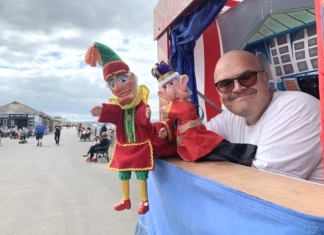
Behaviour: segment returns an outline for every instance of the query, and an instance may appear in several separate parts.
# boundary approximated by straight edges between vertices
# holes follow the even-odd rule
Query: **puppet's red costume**
[[[150,125],[149,119],[145,118],[145,110],[148,106],[141,101],[138,106],[127,110],[122,110],[120,106],[112,104],[102,104],[102,114],[99,118],[99,122],[108,122],[116,125],[116,144],[114,148],[113,155],[109,167],[111,169],[120,171],[153,170],[153,147],[145,126]]]
[[[191,103],[176,100],[169,103],[165,114],[167,118],[178,120],[177,128],[176,133],[177,138],[178,152],[182,158],[186,161],[195,161],[204,156],[210,153],[224,138],[214,132],[207,130],[205,126],[200,120],[196,112],[196,107]]]
[[[163,156],[167,156],[176,154],[176,147],[174,143],[168,143],[168,140],[159,138],[157,133],[159,129],[164,126],[160,123],[156,123],[152,124],[148,118],[145,118],[145,111],[148,106],[142,100],[136,107],[124,110],[119,105],[111,104],[102,104],[102,114],[97,121],[102,122],[108,122],[116,125],[116,144],[113,153],[112,159],[109,165],[109,169],[120,171],[153,170],[153,160],[154,156],[158,157]]]

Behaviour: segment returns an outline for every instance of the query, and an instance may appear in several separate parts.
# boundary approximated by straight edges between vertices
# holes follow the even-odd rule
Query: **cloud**
[[[95,105],[99,105],[107,100],[111,95],[103,80],[101,67],[93,68],[85,65],[83,61],[85,52],[96,41],[104,43],[110,47],[128,64],[130,68],[139,78],[139,84],[146,84],[150,89],[150,97],[149,101],[153,114],[152,119],[158,120],[158,85],[155,79],[151,76],[150,71],[157,58],[157,45],[153,38],[153,10],[158,0],[143,1],[139,0],[130,1],[120,0],[67,1],[47,0],[43,1],[33,0],[13,0],[3,2],[0,9],[0,80],[1,84],[0,89],[1,98],[0,106],[16,101],[24,104],[53,116],[60,116],[71,121],[91,121],[96,119],[91,116],[89,110]]]

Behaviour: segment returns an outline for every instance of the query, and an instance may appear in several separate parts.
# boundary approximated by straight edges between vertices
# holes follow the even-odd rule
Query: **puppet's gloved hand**
[[[150,119],[151,117],[151,111],[150,107],[147,107],[146,110],[146,118]]]
[[[158,134],[160,138],[162,138],[163,139],[167,137],[167,131],[165,127],[164,127],[160,129]]]
[[[102,112],[102,107],[100,106],[96,106],[92,108],[91,111],[92,116],[100,116]]]

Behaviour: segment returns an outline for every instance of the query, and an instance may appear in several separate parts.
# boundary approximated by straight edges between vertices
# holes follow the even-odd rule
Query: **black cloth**
[[[109,139],[107,138],[103,138],[100,140],[100,144],[96,145],[96,147],[104,147],[108,145],[109,143]]]
[[[100,136],[102,136],[102,133],[107,131],[107,129],[106,125],[103,125],[100,131]]]
[[[203,157],[198,160],[201,161],[226,161],[246,166],[251,166],[252,162],[255,157],[257,149],[257,145],[247,144],[232,143],[226,140],[222,140],[218,146],[210,153]]]
[[[20,140],[23,141],[27,140],[26,139],[26,133],[22,133],[20,136]]]
[[[55,128],[54,137],[56,144],[59,144],[61,130],[61,126],[57,126],[57,125],[53,128]]]
[[[60,134],[55,134],[54,137],[56,144],[59,144],[60,138]]]
[[[43,133],[36,133],[36,140],[42,139],[43,137]]]
[[[54,134],[56,135],[60,135],[61,131],[61,126],[55,126],[55,130]]]
[[[100,141],[100,143],[96,145],[91,146],[88,151],[88,154],[90,154],[90,158],[91,160],[94,155],[95,149],[95,148],[100,147],[105,147],[109,144],[110,140],[107,138],[102,138]]]

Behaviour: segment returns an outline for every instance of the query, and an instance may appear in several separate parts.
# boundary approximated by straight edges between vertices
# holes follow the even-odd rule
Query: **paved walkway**
[[[75,129],[62,129],[60,145],[56,147],[53,134],[44,135],[43,147],[36,147],[35,137],[30,137],[27,144],[18,144],[18,140],[2,138],[0,149],[0,235],[99,235],[103,234],[116,235],[125,235],[134,234],[136,222],[138,218],[137,209],[139,198],[138,184],[133,174],[131,182],[131,196],[133,207],[129,210],[118,212],[114,211],[113,207],[121,198],[120,182],[118,178],[118,173],[107,169],[107,160],[100,158],[97,163],[87,163],[82,156],[87,151],[92,142],[79,142]]]

